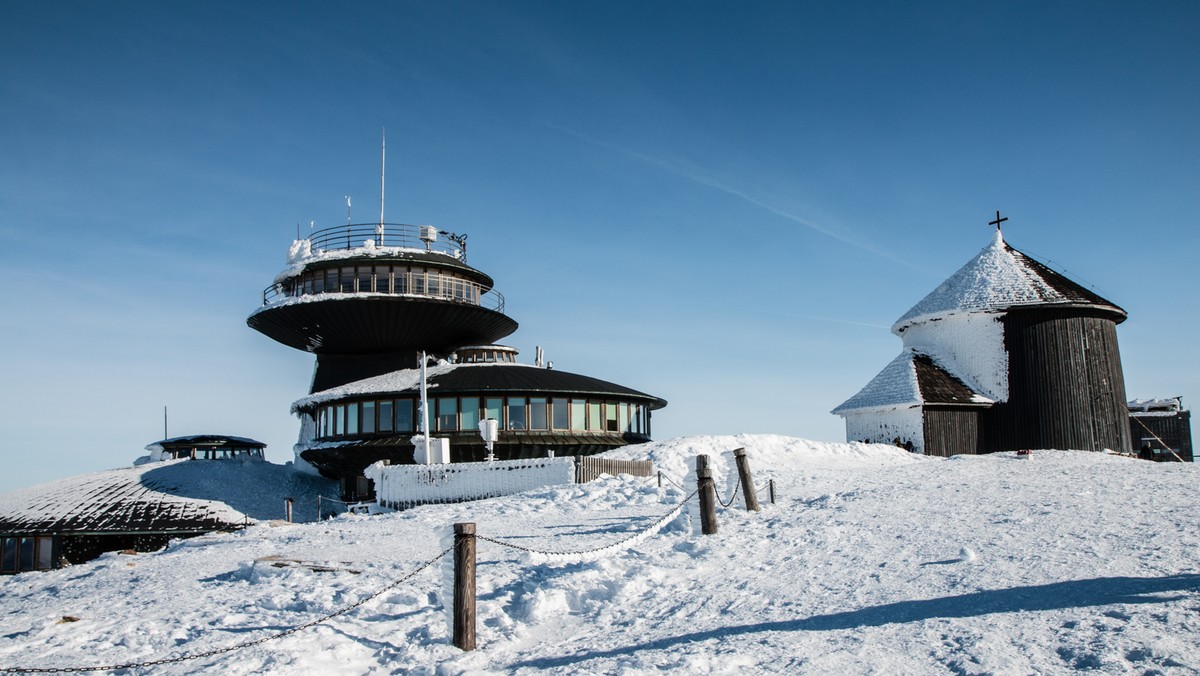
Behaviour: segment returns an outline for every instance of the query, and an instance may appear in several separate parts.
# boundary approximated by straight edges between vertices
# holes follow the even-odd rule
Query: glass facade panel
[[[339,291],[338,269],[335,268],[331,269],[326,269],[324,272],[324,290],[328,293],[334,293]]]
[[[570,429],[574,431],[582,431],[586,430],[586,402],[581,400],[571,400],[570,405]]]
[[[588,402],[588,425],[587,429],[590,431],[602,431],[603,427],[601,415],[601,402]]]
[[[461,402],[460,422],[462,431],[474,431],[478,430],[479,416],[479,397],[462,397]]]
[[[425,271],[421,269],[416,269],[412,270],[411,279],[411,292],[417,294],[425,294]]]
[[[345,426],[344,422],[345,416],[345,405],[337,405],[334,410],[334,436],[340,436],[345,434]]]
[[[552,421],[553,429],[560,430],[564,430],[569,429],[570,415],[569,400],[561,398],[556,398],[552,400]]]
[[[344,293],[353,293],[355,284],[355,267],[345,267],[341,269],[340,278],[340,291]]]
[[[605,412],[605,431],[612,432],[619,432],[617,407],[619,405],[615,402],[605,402],[604,408]]]
[[[631,431],[630,426],[630,406],[627,402],[618,404],[619,426],[619,430],[623,433],[627,433]]]
[[[356,403],[346,405],[346,435],[353,435],[358,434],[359,430],[359,405]]]
[[[373,277],[373,270],[372,266],[361,266],[358,268],[357,291],[361,293],[371,292],[374,290],[372,281]]]
[[[393,268],[393,292],[397,294],[403,294],[408,292],[409,286],[409,272],[407,268],[398,268]]]
[[[372,434],[376,432],[376,406],[375,402],[371,401],[362,403],[362,432],[368,434]]]
[[[33,570],[35,562],[35,538],[29,537],[22,537],[20,540],[20,560],[19,564],[20,570],[25,571]]]
[[[508,425],[507,429],[516,430],[522,430],[526,429],[526,418],[525,399],[522,397],[510,397],[508,400]]]
[[[457,398],[439,398],[437,401],[437,429],[440,431],[454,431],[458,430],[458,403]]]
[[[397,399],[395,406],[395,432],[412,432],[414,429],[413,412],[413,399]]]
[[[17,538],[3,538],[3,557],[0,563],[0,570],[7,572],[12,572],[16,570],[17,552]]]
[[[498,421],[498,425],[501,429],[505,429],[505,424],[503,412],[503,400],[500,398],[487,398],[485,401],[485,410],[484,414],[486,418],[494,419]]]
[[[38,543],[38,560],[37,565],[39,570],[48,570],[53,568],[52,548],[53,542],[52,537],[37,537]]]
[[[534,430],[544,430],[548,429],[547,407],[547,398],[529,398],[529,429]]]
[[[381,433],[394,431],[394,400],[379,401],[377,428]]]

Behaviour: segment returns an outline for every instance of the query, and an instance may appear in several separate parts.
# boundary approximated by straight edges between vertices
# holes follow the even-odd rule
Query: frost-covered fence
[[[364,475],[374,481],[377,500],[381,506],[393,509],[404,509],[424,504],[454,503],[512,494],[548,486],[572,484],[575,474],[575,465],[571,457],[428,465],[386,465],[376,463],[366,468]]]
[[[652,461],[626,460],[618,460],[588,456],[578,456],[577,461],[575,479],[576,483],[584,483],[589,482],[604,474],[616,475],[623,474],[640,477],[649,477],[654,476],[655,472]]]

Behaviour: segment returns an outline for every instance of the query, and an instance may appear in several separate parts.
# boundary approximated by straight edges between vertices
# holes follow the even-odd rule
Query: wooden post
[[[776,500],[775,493],[775,484],[772,478],[769,482],[769,492],[770,500],[771,504],[775,504]]]
[[[697,481],[699,492],[702,532],[705,536],[717,533],[715,484],[712,477],[712,471],[709,465],[709,455],[700,454],[696,456]]]
[[[290,497],[285,499],[285,514],[287,522],[292,522],[293,512],[293,506],[294,500]]]
[[[476,646],[476,523],[455,523],[454,528],[454,577],[453,642],[455,646],[464,651],[474,650]]]
[[[657,483],[659,488],[663,487],[662,486],[662,472],[658,470],[657,475]]]
[[[760,511],[755,487],[753,483],[751,473],[747,456],[744,448],[739,448],[734,451],[735,457],[743,493],[745,505],[748,511]]]
[[[319,523],[322,519],[322,509],[321,504],[322,496],[318,495],[317,500],[318,504],[317,513],[317,520]]]

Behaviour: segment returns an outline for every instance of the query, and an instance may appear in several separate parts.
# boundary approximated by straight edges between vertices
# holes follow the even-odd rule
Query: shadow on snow
[[[510,665],[514,667],[550,668],[565,666],[593,659],[630,655],[647,650],[659,650],[682,644],[763,632],[829,631],[907,623],[939,618],[962,618],[998,613],[1053,610],[1123,604],[1162,603],[1186,598],[1182,593],[1163,597],[1163,593],[1200,590],[1200,574],[1186,574],[1155,578],[1113,577],[1078,580],[1031,586],[989,590],[925,600],[905,601],[794,620],[785,620],[730,626],[678,635],[634,645],[562,656],[534,659]]]

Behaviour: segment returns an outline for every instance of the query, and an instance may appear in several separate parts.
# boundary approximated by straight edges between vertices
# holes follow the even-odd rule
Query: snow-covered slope
[[[383,517],[341,517],[320,524],[268,526],[179,542],[161,553],[135,556],[107,555],[88,565],[0,580],[0,667],[114,664],[196,653],[270,636],[395,587],[326,623],[226,654],[155,667],[153,673],[654,673],[1057,673],[1084,668],[1107,673],[1195,673],[1200,667],[1200,543],[1195,506],[1200,494],[1197,468],[1070,451],[1039,451],[1028,461],[1010,454],[930,460],[884,446],[815,443],[781,436],[692,437],[621,449],[624,457],[651,457],[680,487],[623,476],[473,503],[423,507]],[[775,479],[779,502],[753,514],[734,506],[721,512],[718,535],[701,536],[691,508],[630,548],[587,562],[544,557],[479,541],[479,650],[464,654],[447,643],[445,570],[430,569],[395,584],[441,551],[455,521],[476,521],[480,534],[540,550],[587,550],[621,541],[655,522],[693,489],[688,476],[698,452],[713,454],[720,493],[729,496],[733,448],[746,447],[758,484]],[[270,556],[329,563],[330,572],[255,561]]]

